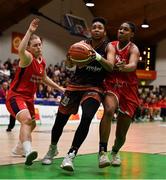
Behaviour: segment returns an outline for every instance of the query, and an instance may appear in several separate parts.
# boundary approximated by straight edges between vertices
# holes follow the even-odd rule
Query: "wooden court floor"
[[[166,155],[166,123],[160,122],[148,122],[144,123],[132,123],[128,133],[126,142],[121,151],[132,152],[137,152],[153,154],[161,154]],[[18,140],[19,124],[10,132],[6,132],[6,126],[0,126],[0,165],[13,164],[20,163],[24,162],[24,158],[18,157],[11,157],[11,149],[14,147]],[[39,155],[37,161],[40,161],[47,151],[50,143],[50,133],[52,125],[38,125],[33,134],[33,149],[38,151]],[[80,149],[78,154],[86,154],[99,152],[98,151],[99,134],[98,131],[99,123],[92,123],[90,129],[89,133],[85,141],[82,145]],[[58,157],[62,157],[66,155],[67,152],[70,147],[73,137],[75,131],[79,123],[68,123],[65,128],[62,136],[59,142],[58,147],[59,153]],[[116,123],[112,123],[112,129],[109,141],[108,149],[111,149],[112,143],[113,145]]]

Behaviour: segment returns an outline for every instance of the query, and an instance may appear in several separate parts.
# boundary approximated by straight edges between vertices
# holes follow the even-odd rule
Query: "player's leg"
[[[19,140],[15,147],[12,149],[12,155],[16,156],[20,156],[25,157],[25,152],[24,154],[23,146],[21,140],[21,133],[19,133]],[[31,131],[31,132],[35,129],[36,125],[36,122],[34,118],[32,118]],[[30,133],[30,142],[32,142],[32,138]]]
[[[86,138],[89,131],[89,128],[92,120],[97,110],[100,105],[100,101],[97,100],[90,97],[82,102],[81,107],[82,105],[82,115],[80,123],[78,127],[74,136],[74,137],[71,148],[70,149],[63,161],[61,165],[61,169],[62,168],[68,171],[73,171],[74,169],[73,161],[76,155],[79,148]]]
[[[118,117],[117,118],[116,135],[116,136],[113,147],[112,146],[112,151],[111,153],[112,157],[111,164],[114,166],[119,166],[121,165],[121,161],[119,153],[118,153],[121,147],[124,145],[126,138],[127,133],[129,128],[132,121],[131,116],[130,118],[127,114],[119,113]]]
[[[19,122],[21,123],[20,128],[20,139],[22,143],[23,148],[26,158],[25,164],[28,165],[32,165],[34,159],[36,159],[38,154],[37,153],[36,151],[32,151],[31,142],[31,134],[33,125],[35,128],[35,122],[32,118],[28,109],[23,109],[25,110],[21,110],[18,114],[17,112],[17,116],[16,116]]]
[[[109,94],[105,96],[103,104],[104,108],[104,114],[100,123],[99,132],[100,136],[99,149],[99,168],[103,168],[108,166],[110,165],[110,161],[108,157],[107,150],[107,145],[110,133],[111,127],[111,123],[116,109],[118,105],[118,102],[116,96],[113,94]]]
[[[124,144],[126,139],[126,136],[134,115],[135,111],[139,104],[139,100],[137,94],[137,86],[122,86],[120,90],[121,99],[120,100],[120,111],[117,118],[116,136],[114,144],[112,148],[112,159],[111,164],[114,166],[119,166],[121,165],[121,161],[120,157],[118,153],[120,149]]]
[[[22,143],[24,153],[26,157],[26,162],[24,162],[28,165],[31,165],[33,160],[37,158],[37,153],[36,151],[32,152],[31,143],[31,130],[33,122],[32,117],[28,108],[25,99],[21,97],[15,97],[8,100],[7,100],[6,104],[7,108],[11,114],[12,115],[20,122],[20,132],[19,134],[20,142],[16,145],[21,146]],[[33,104],[32,105],[33,107]]]
[[[71,114],[75,114],[78,110],[79,105],[80,101],[80,92],[74,91],[65,91],[65,93],[62,99],[61,98],[60,106],[59,106],[57,115],[52,129],[51,136],[51,143],[48,151],[42,160],[42,164],[44,165],[48,165],[52,164],[54,156],[57,155],[57,144],[62,134],[64,126],[65,126]]]
[[[64,114],[59,111],[58,111],[53,127],[51,133],[51,143],[49,147],[48,151],[42,160],[42,164],[44,165],[48,165],[52,164],[54,156],[58,155],[57,144],[62,134],[64,126],[65,126],[70,116],[69,114]]]

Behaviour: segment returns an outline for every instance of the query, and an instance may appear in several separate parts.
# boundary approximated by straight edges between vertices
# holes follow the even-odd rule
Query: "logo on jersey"
[[[86,70],[94,72],[100,72],[102,69],[102,67],[92,66],[88,66],[87,65]]]
[[[122,61],[126,62],[126,58],[125,60],[121,55],[117,54],[116,57],[116,62],[122,62]]]
[[[43,77],[39,76],[33,74],[30,80],[31,82],[36,83],[41,83],[42,82],[42,78]]]

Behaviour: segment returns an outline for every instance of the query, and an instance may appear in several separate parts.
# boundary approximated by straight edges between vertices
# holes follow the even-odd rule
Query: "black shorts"
[[[102,98],[100,97],[102,97],[101,93],[100,93],[96,91],[91,90],[81,91],[69,91],[67,90],[62,98],[60,103],[59,110],[61,113],[66,114],[76,114],[78,111],[79,105],[84,101],[89,98],[92,98],[96,100],[100,103]]]

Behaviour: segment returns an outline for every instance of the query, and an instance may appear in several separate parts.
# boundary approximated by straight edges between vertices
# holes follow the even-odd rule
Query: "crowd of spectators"
[[[166,121],[166,87],[164,88],[149,86],[150,87],[140,87],[139,89],[140,105],[137,109],[137,110],[135,114],[135,120],[138,121],[148,121],[161,120]],[[12,61],[11,59],[7,59],[3,64],[0,60],[0,101],[2,102],[5,98],[6,92],[9,86],[9,85],[15,74],[16,69],[18,65],[18,59],[16,59]],[[73,75],[73,71],[70,70],[65,67],[64,61],[61,62],[54,65],[51,64],[47,67],[46,72],[47,70],[47,75],[55,82],[64,87],[66,87],[69,81],[69,80]],[[41,103],[45,102],[47,105],[47,102],[51,102],[54,104],[58,104],[61,98],[61,94],[57,91],[43,84],[39,84],[38,89],[36,95],[36,103]]]
[[[135,120],[138,121],[148,121],[161,120],[166,121],[166,87],[164,88],[155,87],[155,88],[152,86],[148,86],[150,87],[140,87],[139,89],[140,105],[137,109],[136,113],[135,114]]]

